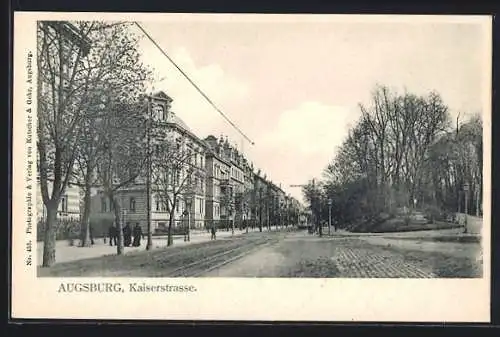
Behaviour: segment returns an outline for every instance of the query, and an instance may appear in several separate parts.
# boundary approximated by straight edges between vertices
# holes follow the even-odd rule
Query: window
[[[158,104],[157,103],[154,107],[154,113],[156,117],[156,119],[160,121],[164,121],[165,119],[165,111],[163,106]]]
[[[68,209],[67,199],[67,195],[66,195],[61,198],[61,210],[63,213],[67,213]]]
[[[131,212],[135,212],[136,204],[135,199],[134,197],[130,197],[129,202],[130,210]]]
[[[160,198],[158,197],[156,197],[156,211],[160,211],[160,207],[161,203],[160,202]]]
[[[106,208],[107,208],[106,205],[106,199],[103,197],[101,197],[101,212],[105,212],[107,211]]]
[[[179,203],[181,202],[177,202],[176,207],[176,211],[178,214],[179,210]]]

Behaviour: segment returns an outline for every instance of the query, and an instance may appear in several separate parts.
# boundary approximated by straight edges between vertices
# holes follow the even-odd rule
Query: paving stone
[[[380,250],[366,249],[354,247],[347,247],[343,245],[339,245],[335,250],[335,254],[331,258],[336,264],[340,272],[340,277],[353,278],[432,278],[436,276],[431,273],[427,272],[412,264],[405,261],[403,257],[398,255]]]

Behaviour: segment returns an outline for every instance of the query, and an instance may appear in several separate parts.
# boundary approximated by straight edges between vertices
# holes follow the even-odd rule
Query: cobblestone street
[[[139,251],[121,256],[97,256],[93,258],[62,262],[47,270],[42,268],[40,276],[103,276],[184,277],[291,277],[320,278],[469,278],[482,276],[482,267],[481,248],[479,243],[436,242],[422,243],[410,236],[403,240],[402,236],[396,239],[386,235],[356,236],[339,234],[335,236],[321,238],[303,231],[292,232],[286,231],[260,232],[241,233],[231,236],[222,237],[216,241],[207,241],[199,238],[190,245],[178,245],[168,248],[157,248],[149,252]]]
[[[293,233],[285,236],[275,245],[247,256],[236,263],[229,264],[207,274],[206,276],[243,277],[326,277],[349,278],[425,278],[448,277],[482,277],[482,264],[479,244],[466,243],[462,244],[450,243],[441,243],[431,246],[435,250],[415,250],[413,245],[404,246],[388,244],[386,239],[381,236],[374,238],[339,237],[325,238],[320,238],[303,233]],[[459,250],[456,245],[461,245]]]
[[[391,278],[431,278],[435,276],[431,273],[425,272],[416,266],[404,261],[404,259],[396,254],[391,254],[387,252],[381,251],[374,252],[373,249],[353,248],[344,246],[340,246],[335,248],[335,254],[332,258],[340,272],[340,276],[346,277]]]

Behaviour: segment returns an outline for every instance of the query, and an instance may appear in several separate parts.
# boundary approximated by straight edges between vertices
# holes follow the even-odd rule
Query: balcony
[[[220,186],[222,187],[231,186],[231,182],[230,179],[221,179],[220,182]]]

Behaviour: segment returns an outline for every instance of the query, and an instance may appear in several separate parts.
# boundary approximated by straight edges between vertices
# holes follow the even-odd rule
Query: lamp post
[[[231,223],[231,232],[233,236],[234,234],[234,216],[233,207],[231,203],[229,210],[229,212]]]
[[[248,219],[248,204],[245,200],[244,204],[245,220],[245,228],[247,234],[248,232],[248,226],[249,228]]]
[[[290,209],[290,204],[288,199],[286,199],[286,224],[285,226],[287,229],[290,224],[289,225]]]
[[[330,199],[328,199],[329,215],[328,230],[328,234],[330,237],[331,233],[331,216],[332,200]]]
[[[190,233],[191,213],[192,201],[193,196],[191,191],[186,194],[184,200],[186,207],[184,214],[187,219],[187,225],[185,234],[184,239],[184,241],[190,242]]]
[[[151,149],[150,142],[151,144],[150,130],[152,119],[152,97],[148,95],[147,112],[146,128],[147,136],[147,158],[146,187],[146,205],[147,239],[146,250],[151,250],[152,246],[152,239],[151,216],[151,154]]]
[[[262,213],[263,209],[262,204],[262,195],[263,189],[261,188],[263,187],[259,188],[259,232],[262,232]]]
[[[468,195],[469,187],[468,183],[465,183],[463,189],[464,189],[465,213],[464,229],[464,233],[467,233],[468,231],[467,224],[468,206]]]

